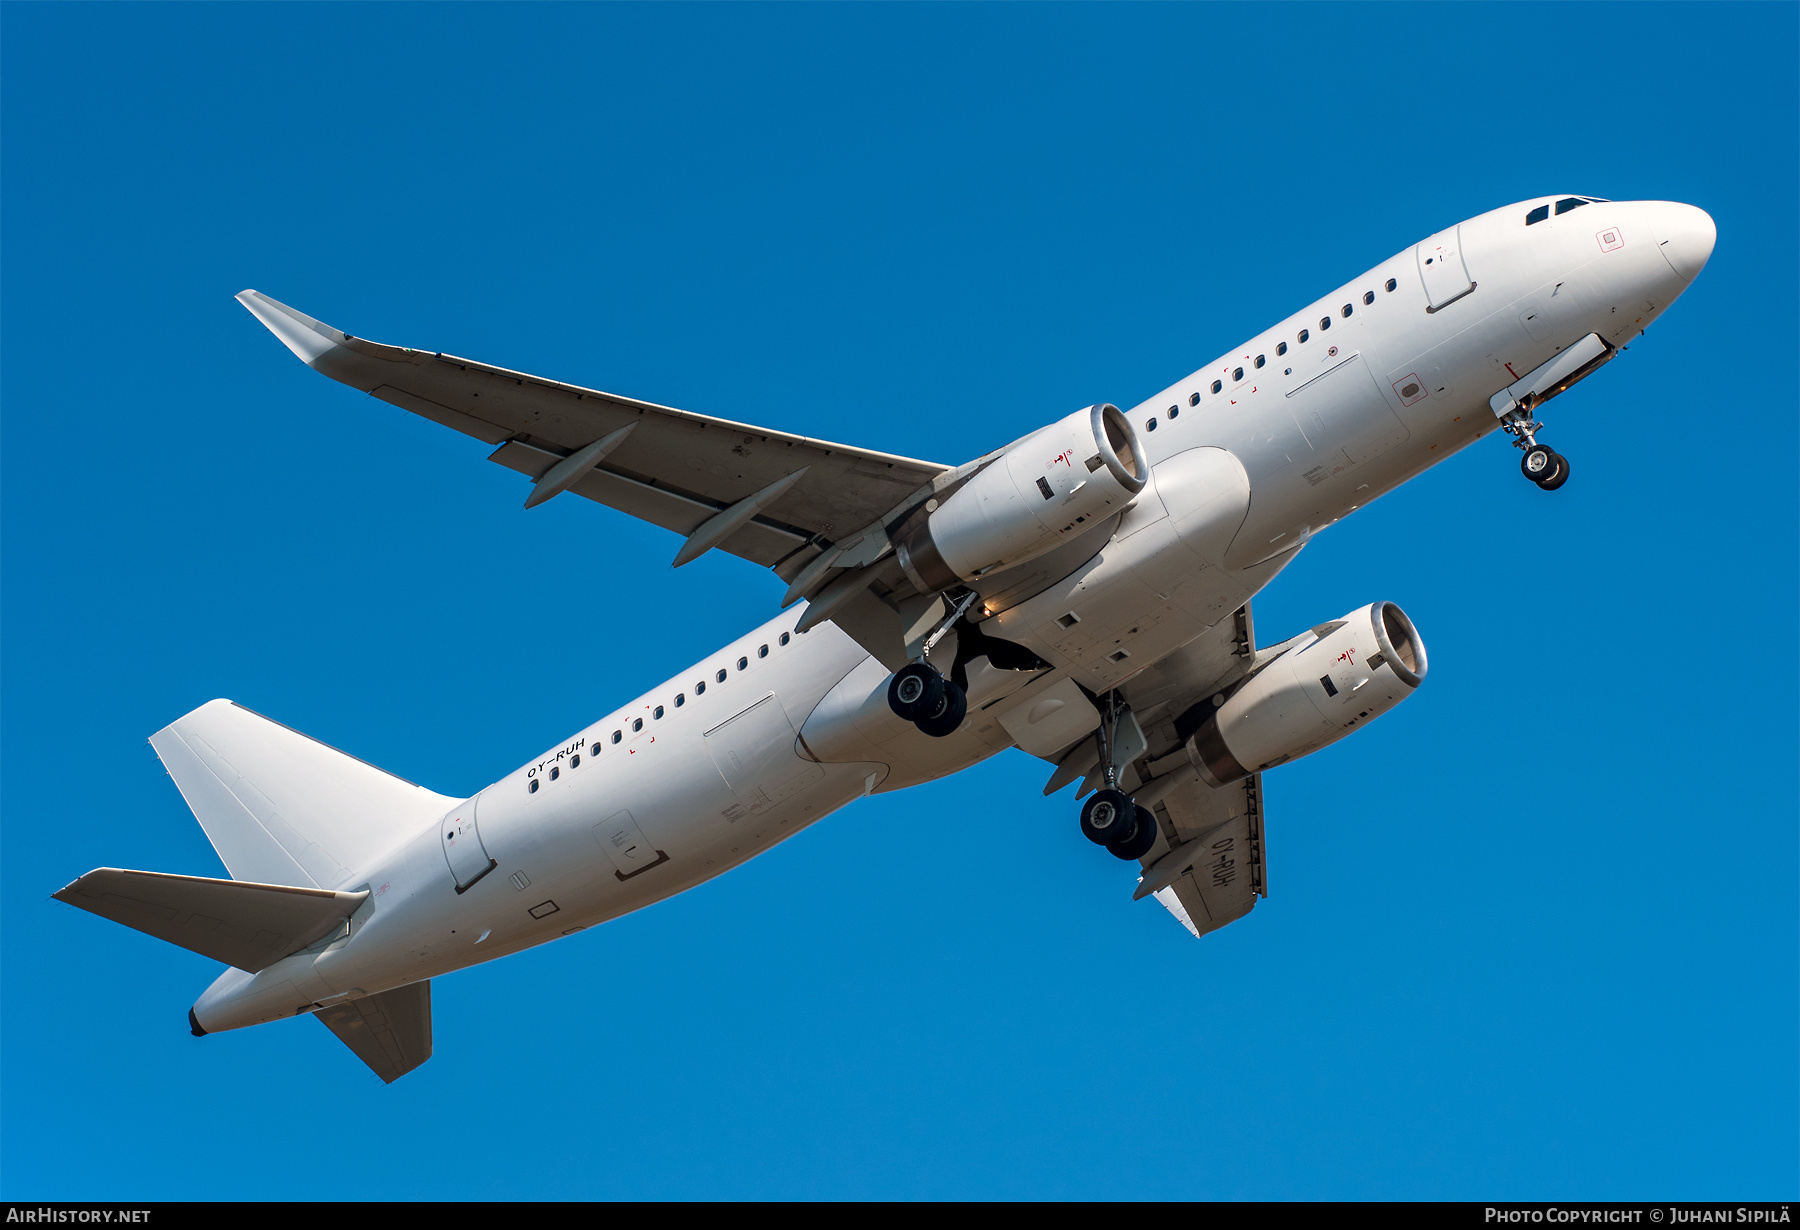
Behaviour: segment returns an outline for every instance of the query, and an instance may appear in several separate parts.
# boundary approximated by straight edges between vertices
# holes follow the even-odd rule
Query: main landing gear
[[[1155,818],[1149,810],[1138,805],[1126,794],[1116,789],[1108,788],[1098,791],[1086,801],[1081,811],[1080,824],[1083,833],[1089,840],[1104,846],[1118,858],[1135,861],[1144,857],[1155,843],[1158,831]]]
[[[934,737],[947,737],[960,726],[966,714],[967,698],[963,690],[926,663],[911,663],[895,674],[890,681],[888,699],[892,711],[904,720],[912,721],[922,733]]]
[[[1523,475],[1545,490],[1557,490],[1567,481],[1570,470],[1569,464],[1563,456],[1535,441],[1535,434],[1544,425],[1532,418],[1529,410],[1517,406],[1503,417],[1504,430],[1515,437],[1515,446],[1525,451],[1520,465]]]
[[[1080,814],[1080,826],[1084,836],[1107,849],[1120,859],[1134,861],[1143,858],[1154,845],[1158,835],[1157,821],[1151,811],[1136,804],[1132,798],[1118,788],[1118,772],[1114,757],[1115,739],[1119,714],[1116,700],[1109,696],[1105,702],[1106,711],[1096,734],[1100,750],[1099,765],[1107,785],[1085,801]]]
[[[920,661],[913,662],[891,676],[888,692],[890,709],[902,719],[913,722],[922,733],[939,739],[951,735],[961,726],[967,711],[967,697],[962,687],[945,677],[929,663],[931,651],[975,601],[977,594],[971,591],[948,603],[948,613],[922,644]]]

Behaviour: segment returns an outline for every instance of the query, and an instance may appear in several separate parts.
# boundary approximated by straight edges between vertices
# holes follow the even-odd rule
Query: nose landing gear
[[[1568,480],[1570,465],[1563,456],[1535,440],[1535,433],[1543,427],[1542,423],[1532,418],[1528,410],[1517,406],[1502,417],[1504,430],[1515,437],[1515,447],[1525,450],[1520,467],[1524,476],[1546,490],[1557,490]]]

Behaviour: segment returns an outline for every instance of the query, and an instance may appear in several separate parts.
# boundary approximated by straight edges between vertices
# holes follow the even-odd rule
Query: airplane
[[[1686,290],[1710,258],[1717,234],[1708,214],[1687,204],[1557,195],[1506,205],[1419,241],[1128,410],[1097,402],[962,465],[922,461],[714,418],[431,351],[382,344],[342,332],[252,289],[236,298],[309,368],[494,447],[490,459],[531,479],[526,510],[569,492],[680,534],[676,568],[717,548],[770,568],[786,586],[778,614],[466,799],[437,794],[222,698],[173,721],[149,740],[232,878],[96,868],[55,894],[60,900],[227,964],[187,1013],[196,1037],[313,1013],[386,1083],[431,1057],[430,979],[582,931],[712,879],[861,797],[946,777],[1014,746],[1050,765],[1046,796],[1079,782],[1081,832],[1139,872],[1133,900],[1153,898],[1196,938],[1245,916],[1266,893],[1263,774],[1342,739],[1411,697],[1428,674],[1425,642],[1398,604],[1377,600],[1269,645],[1257,643],[1251,601],[1321,531],[1496,430],[1512,436],[1524,477],[1549,492],[1569,481],[1570,463],[1541,440],[1540,407],[1613,360]]]

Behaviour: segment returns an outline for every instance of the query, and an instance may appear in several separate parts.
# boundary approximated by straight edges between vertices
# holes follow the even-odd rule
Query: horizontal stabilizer
[[[339,929],[369,894],[365,891],[352,893],[108,868],[93,870],[55,894],[56,899],[253,974]]]
[[[322,1009],[314,1014],[385,1082],[390,1083],[429,1060],[433,1051],[430,992],[430,984],[427,980]]]

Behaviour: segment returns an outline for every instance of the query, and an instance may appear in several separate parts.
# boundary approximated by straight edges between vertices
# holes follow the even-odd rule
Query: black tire
[[[1549,476],[1538,480],[1538,485],[1543,489],[1549,491],[1556,490],[1566,483],[1570,472],[1570,468],[1566,458],[1559,454],[1552,454],[1555,465],[1554,469]]]
[[[946,682],[939,673],[923,663],[912,663],[895,673],[889,683],[888,702],[892,711],[903,720],[914,721],[926,715],[941,711]]]
[[[1556,454],[1545,445],[1535,444],[1527,449],[1521,461],[1521,471],[1524,476],[1535,483],[1554,471]]]
[[[1153,812],[1140,806],[1136,810],[1136,828],[1130,836],[1107,846],[1108,850],[1122,860],[1135,861],[1144,858],[1154,846],[1158,836],[1158,828]]]
[[[1117,790],[1103,789],[1096,792],[1083,806],[1080,817],[1080,829],[1088,839],[1099,845],[1109,845],[1131,835],[1135,825],[1136,804],[1128,796]]]
[[[946,682],[943,688],[942,697],[933,714],[915,719],[915,724],[922,733],[935,738],[947,737],[955,732],[961,725],[966,715],[967,700],[964,691],[953,682]]]

